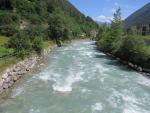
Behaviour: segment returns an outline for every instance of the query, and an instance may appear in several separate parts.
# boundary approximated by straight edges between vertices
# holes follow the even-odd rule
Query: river
[[[104,54],[97,51],[94,42],[90,41],[76,41],[63,48],[57,48],[51,52],[45,63],[45,66],[39,71],[33,74],[25,76],[29,76],[13,87],[8,96],[4,96],[0,100],[0,113],[150,113],[150,80],[144,77],[140,74],[132,70],[121,64],[116,60],[112,59]]]

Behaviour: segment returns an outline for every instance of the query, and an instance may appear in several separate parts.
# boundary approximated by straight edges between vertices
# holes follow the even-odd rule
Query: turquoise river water
[[[57,48],[51,52],[45,63],[45,66],[39,71],[33,74],[26,75],[21,82],[15,85],[8,95],[0,98],[0,113],[150,113],[150,80],[144,77],[140,74],[127,68],[127,66],[122,65],[116,60],[112,59],[108,57],[104,54],[97,51],[94,42],[90,41],[75,41],[69,45],[61,48]]]

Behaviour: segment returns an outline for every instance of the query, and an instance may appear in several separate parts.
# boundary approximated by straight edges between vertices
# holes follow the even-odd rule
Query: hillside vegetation
[[[111,27],[108,27],[104,25],[99,27],[99,34],[98,34],[96,39],[97,41],[97,45],[98,49],[102,51],[113,55],[114,56],[118,57],[125,61],[134,63],[141,66],[145,68],[150,68],[150,47],[149,45],[145,43],[145,38],[141,37],[142,36],[137,35],[137,31],[136,27],[132,27],[128,32],[124,32],[123,26],[123,22],[121,18],[121,9],[118,9],[114,14],[114,18],[111,24]]]
[[[124,22],[125,28],[130,28],[134,26],[138,26],[144,24],[150,24],[150,3],[147,4],[143,7],[135,12],[126,19],[125,20]]]
[[[94,29],[96,29],[97,25],[91,18],[84,15],[79,11],[67,0],[0,0],[0,35],[10,37],[9,40],[7,47],[12,48],[13,48],[15,53],[18,53],[19,58],[24,56],[32,51],[36,51],[37,53],[41,52],[44,45],[43,46],[43,41],[47,41],[51,40],[53,41],[59,46],[65,41],[76,37],[85,36],[90,36],[90,31]]]
[[[67,0],[0,0],[0,65],[1,71],[6,67],[10,66],[12,64],[16,63],[20,58],[23,59],[31,54],[35,52],[40,55],[44,47],[45,48],[54,45],[55,43],[59,46],[60,46],[65,42],[75,38],[82,38],[90,36],[90,31],[94,29],[97,29],[97,24],[89,17],[87,17],[79,11]]]

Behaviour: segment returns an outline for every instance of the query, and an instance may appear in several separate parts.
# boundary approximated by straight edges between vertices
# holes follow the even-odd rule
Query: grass
[[[9,38],[4,36],[0,36],[0,46],[2,46],[8,42]]]
[[[4,48],[6,47],[3,45],[7,44],[7,43],[9,39],[9,38],[4,36],[0,36],[0,57],[5,56],[3,55],[8,55],[13,53],[13,49]],[[7,68],[16,63],[17,61],[17,59],[13,57],[10,57],[6,58],[0,58],[0,74]]]
[[[3,55],[8,55],[13,53],[13,49],[9,49],[4,46],[6,43],[7,45],[7,43],[9,39],[9,38],[4,36],[0,36],[0,57],[5,56]]]
[[[50,41],[44,41],[43,45],[44,43],[44,49],[48,48],[49,47],[53,47],[55,45],[54,42]]]
[[[150,35],[145,35],[147,36],[139,36],[142,38],[146,40],[150,40]]]
[[[3,71],[8,68],[20,61],[20,59],[13,57],[8,57],[6,58],[0,58],[0,73],[1,75]],[[5,54],[6,53],[10,53],[14,51],[12,49],[8,49],[2,46],[8,42],[8,38],[6,37],[0,36],[0,56]],[[49,47],[53,47],[55,45],[54,42],[50,41],[44,41],[44,49],[48,48]]]
[[[13,49],[9,49],[4,47],[0,47],[0,57],[1,57],[12,54],[14,52]]]
[[[5,59],[0,59],[0,73],[1,75],[3,71],[8,68],[20,61],[19,59],[12,57],[10,57],[6,59],[6,63],[5,64]]]

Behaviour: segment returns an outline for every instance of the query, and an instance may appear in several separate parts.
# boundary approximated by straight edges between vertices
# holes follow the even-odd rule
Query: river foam
[[[94,103],[96,104],[92,105],[92,113],[98,113],[102,111],[103,107],[101,103]]]
[[[44,68],[37,72],[31,77],[30,75],[28,80],[26,79],[17,83],[20,85],[15,85],[15,89],[13,90],[8,98],[2,98],[2,102],[0,102],[0,113],[150,113],[150,81],[134,71],[130,70],[125,67],[120,65],[116,60],[112,60],[110,59],[102,53],[95,50],[95,46],[94,43],[89,41],[90,42],[79,42],[71,44],[67,46],[55,49],[48,57],[45,64]]]
[[[72,85],[76,82],[83,80],[84,79],[80,76],[84,74],[84,72],[79,72],[75,74],[76,75],[72,74],[70,75],[63,80],[61,79],[56,80],[54,84],[53,85],[53,89],[54,91],[63,92],[71,92],[72,90],[73,85],[72,87]]]
[[[65,76],[58,74],[60,73],[55,73],[51,71],[49,75],[49,73],[42,73],[40,77],[39,75],[39,79],[41,79],[43,81],[53,81],[54,83],[52,86],[52,87],[54,91],[63,92],[71,92],[72,90],[73,84],[76,82],[83,80],[84,79],[80,76],[84,75],[84,72],[80,72],[72,73],[70,70],[69,75],[63,75]]]

